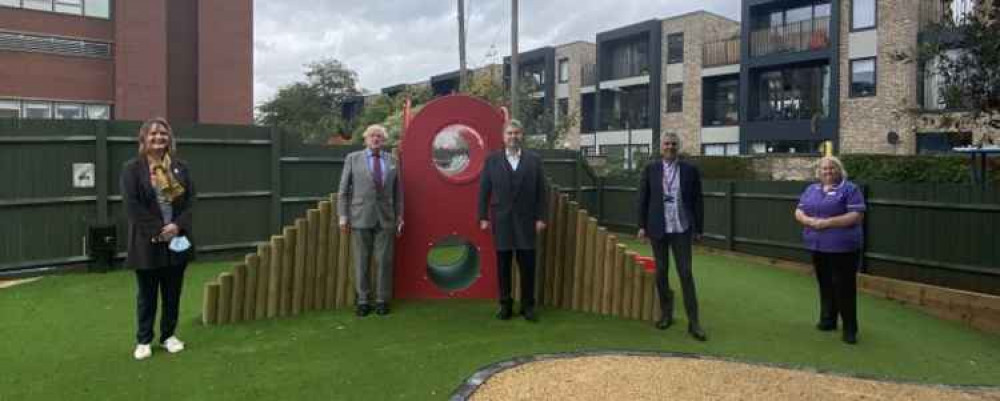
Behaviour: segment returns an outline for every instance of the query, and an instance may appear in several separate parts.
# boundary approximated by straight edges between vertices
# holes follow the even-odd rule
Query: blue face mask
[[[175,236],[170,242],[167,248],[176,253],[180,253],[188,250],[191,246],[190,242],[186,236]]]

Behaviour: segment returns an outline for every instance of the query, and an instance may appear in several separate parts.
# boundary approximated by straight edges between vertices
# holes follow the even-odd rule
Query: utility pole
[[[459,43],[460,62],[459,77],[459,91],[463,91],[467,88],[466,63],[466,40],[465,17],[464,0],[458,0]]]
[[[518,79],[519,75],[518,68],[519,64],[518,49],[518,0],[512,0],[512,16],[511,20],[512,24],[512,35],[510,76],[511,96],[511,108],[510,113],[511,119],[516,119],[518,112],[518,92],[519,94]]]

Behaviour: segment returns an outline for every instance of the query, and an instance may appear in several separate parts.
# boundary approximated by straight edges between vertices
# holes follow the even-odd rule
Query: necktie
[[[373,153],[373,176],[375,185],[378,192],[382,192],[383,188],[383,175],[380,154],[376,149]]]

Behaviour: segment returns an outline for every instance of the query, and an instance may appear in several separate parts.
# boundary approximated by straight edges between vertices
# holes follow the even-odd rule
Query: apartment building
[[[142,120],[154,116],[165,116],[173,122],[190,122],[248,124],[252,122],[253,101],[252,18],[253,2],[248,0],[213,1],[179,0],[0,0],[0,72],[0,118]]]
[[[654,151],[662,133],[671,132],[682,138],[683,151],[696,154],[702,151],[703,136],[712,143],[727,143],[733,139],[711,131],[703,134],[703,77],[713,77],[707,80],[713,84],[720,76],[733,75],[733,66],[705,72],[703,44],[716,42],[721,38],[730,38],[739,30],[739,23],[704,10],[667,18],[650,20],[597,34],[597,57],[592,78],[586,81],[581,96],[583,118],[592,122],[584,125],[579,147],[588,153],[606,155],[610,158],[621,158],[627,164],[645,158]]]
[[[430,85],[433,96],[442,96],[460,92],[460,71],[456,70],[430,77]],[[482,67],[468,69],[467,73],[470,80],[482,77],[488,77],[498,83],[502,80],[502,66],[498,64],[490,64]]]

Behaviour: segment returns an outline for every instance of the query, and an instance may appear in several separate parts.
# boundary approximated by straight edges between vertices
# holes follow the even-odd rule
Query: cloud
[[[457,31],[456,0],[375,0],[361,1],[339,0],[259,0],[255,2],[254,79],[255,102],[259,104],[272,96],[281,87],[304,79],[305,64],[324,58],[336,58],[358,73],[360,86],[376,93],[384,87],[427,80],[430,76],[457,70],[459,63]],[[594,42],[597,33],[653,18],[662,18],[702,9],[735,19],[739,18],[739,2],[735,0],[706,0],[698,3],[673,0],[546,0],[519,2],[519,47],[521,51],[580,40]],[[510,0],[466,0],[467,24],[467,59],[470,66],[479,66],[499,61],[510,52]]]

